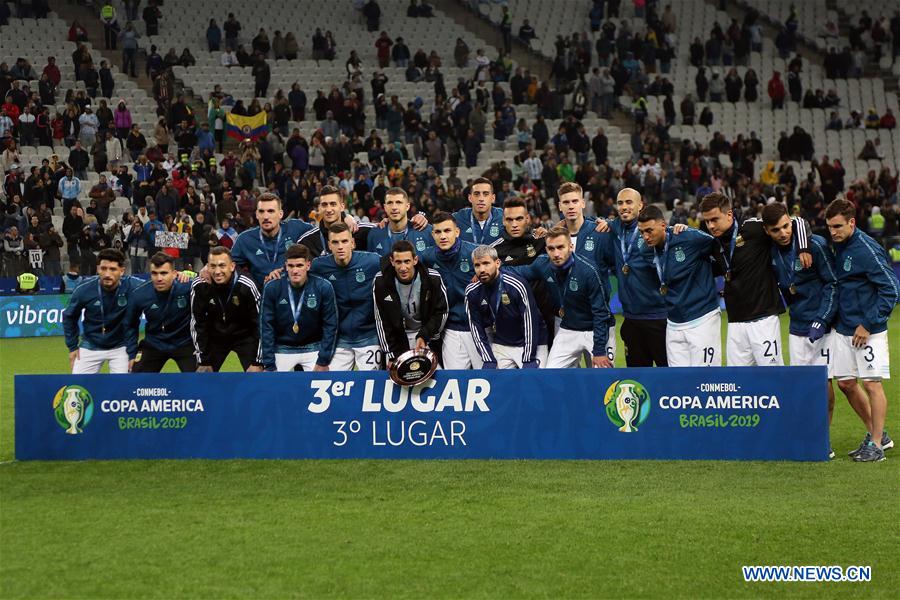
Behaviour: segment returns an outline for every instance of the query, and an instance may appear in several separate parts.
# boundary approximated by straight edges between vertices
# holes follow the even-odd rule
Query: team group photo
[[[487,597],[702,598],[888,595],[897,585],[900,462],[892,435],[900,435],[900,127],[900,7],[868,0],[456,0],[0,0],[0,540],[0,596],[5,598],[284,597]]]

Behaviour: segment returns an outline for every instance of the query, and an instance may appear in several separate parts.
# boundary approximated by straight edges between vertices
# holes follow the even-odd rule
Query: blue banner
[[[0,296],[0,338],[10,338],[52,336],[64,336],[62,318],[63,312],[68,302],[70,295],[24,295],[22,296]]]
[[[327,458],[482,459],[642,459],[826,460],[829,449],[825,367],[773,367],[769,368],[597,369],[497,371],[438,371],[434,379],[412,389],[395,386],[383,372],[222,374],[22,375],[15,377],[15,456],[21,460],[242,458],[299,459]]]

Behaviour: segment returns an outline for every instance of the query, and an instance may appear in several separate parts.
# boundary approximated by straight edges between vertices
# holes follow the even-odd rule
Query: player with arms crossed
[[[385,195],[384,206],[388,222],[386,227],[370,229],[368,235],[367,250],[383,257],[391,255],[393,244],[398,241],[405,240],[412,244],[416,252],[421,253],[427,248],[434,246],[434,239],[431,233],[431,226],[426,224],[423,228],[419,229],[412,226],[408,215],[410,208],[410,202],[407,192],[399,187],[393,187],[388,189]]]
[[[380,271],[380,258],[374,253],[355,250],[355,241],[350,229],[345,223],[335,223],[328,228],[328,243],[330,254],[313,259],[311,273],[326,280],[332,285],[338,308],[338,335],[337,346],[329,368],[333,371],[345,371],[355,369],[362,371],[376,370],[380,368],[381,356],[376,330],[372,294],[373,281]]]
[[[808,268],[802,268],[797,251],[797,240],[793,232],[794,226],[783,203],[774,203],[763,207],[762,218],[766,232],[773,241],[772,262],[780,289],[789,309],[790,320],[789,333],[789,356],[791,365],[819,365],[828,367],[828,416],[831,424],[835,398],[831,382],[833,370],[833,362],[831,325],[837,310],[837,278],[835,272],[833,254],[822,237],[815,235],[810,236],[810,247],[813,264]],[[862,403],[853,407],[865,422],[868,411],[868,404],[859,397],[848,399]]]
[[[196,356],[190,332],[191,310],[190,306],[191,282],[179,280],[179,275],[174,268],[174,258],[163,252],[158,252],[149,260],[150,281],[142,284],[132,293],[126,315],[126,325],[130,335],[137,339],[142,313],[146,319],[145,336],[139,346],[139,356],[133,364],[132,372],[160,372],[168,360],[173,360],[181,372],[195,372],[197,368]]]
[[[704,226],[720,243],[720,251],[716,255],[716,260],[725,278],[724,296],[728,318],[726,349],[727,366],[783,366],[779,315],[785,311],[775,276],[771,269],[771,243],[760,219],[751,218],[739,223],[734,216],[729,198],[719,193],[712,193],[704,197],[700,204]],[[797,253],[803,267],[808,268],[811,264],[808,229],[803,219],[795,219],[794,223],[796,228]]]
[[[547,362],[547,345],[540,343],[545,336],[544,325],[530,286],[524,279],[502,268],[495,248],[483,245],[476,248],[472,256],[477,280],[466,289],[465,305],[471,332],[483,360],[483,368],[489,369],[536,368]]]
[[[390,256],[390,261],[375,278],[372,291],[375,310],[376,327],[381,347],[386,359],[386,366],[389,370],[395,358],[412,349],[421,350],[438,341],[447,321],[448,307],[447,294],[443,280],[437,270],[426,268],[419,259],[410,240],[402,239],[394,243]]]
[[[309,250],[306,246],[295,244],[288,249],[285,256],[285,273],[283,277],[269,281],[264,288],[260,308],[260,329],[261,361],[266,371],[293,371],[298,365],[305,371],[327,372],[335,351],[338,324],[337,317],[338,312],[333,288],[329,282],[319,277],[308,275],[312,260]]]
[[[492,206],[495,200],[492,182],[488,178],[480,177],[473,180],[470,187],[468,197],[471,207],[462,209],[454,213],[453,216],[461,232],[459,237],[464,241],[473,243],[477,245],[485,244],[489,245],[501,237],[502,230],[503,210]]]
[[[313,228],[308,223],[295,219],[283,220],[284,216],[281,200],[277,195],[269,193],[259,195],[255,214],[259,226],[244,230],[237,238],[231,251],[231,258],[238,267],[247,269],[258,290],[262,290],[264,283],[270,279],[280,277],[284,262],[284,255],[287,249],[298,241],[304,234]]]
[[[509,268],[514,272],[529,281],[545,281],[554,294],[559,320],[556,328],[557,332],[546,363],[546,368],[565,368],[576,367],[584,354],[590,355],[590,366],[597,368],[608,368],[613,366],[613,358],[608,355],[608,342],[610,313],[606,294],[598,271],[594,265],[575,253],[569,231],[564,225],[557,225],[548,232],[545,238],[546,256],[541,256],[530,265]]]
[[[218,372],[231,351],[237,355],[244,370],[248,372],[257,372],[262,370],[259,353],[259,292],[253,280],[237,272],[228,248],[218,246],[210,249],[207,266],[211,281],[207,282],[201,278],[194,280],[191,292],[191,331],[198,363],[197,372]]]
[[[884,430],[887,408],[887,401],[882,380],[890,378],[890,363],[887,330],[887,323],[895,304],[900,301],[900,284],[893,272],[886,253],[871,237],[856,228],[854,204],[839,198],[826,207],[825,218],[835,248],[835,263],[838,282],[838,303],[837,318],[833,335],[834,374],[839,386],[855,409],[866,402],[856,380],[861,379],[870,409],[867,415],[861,415],[868,433],[858,449],[850,453],[857,462],[884,461],[884,450],[893,447],[893,442]]]
[[[559,210],[564,219],[563,223],[568,230],[575,254],[591,263],[598,271],[606,297],[611,298],[611,287],[609,281],[608,259],[610,238],[608,232],[596,231],[597,223],[593,220],[587,220],[584,215],[585,205],[583,190],[577,183],[569,182],[561,185],[557,190]],[[615,318],[611,313],[608,328],[606,353],[612,363],[615,359],[616,345]]]
[[[107,248],[98,253],[97,276],[87,278],[74,290],[63,313],[63,326],[73,374],[98,374],[103,364],[109,362],[109,373],[126,373],[130,371],[137,349],[136,331],[127,329],[125,321],[130,295],[144,281],[125,275],[125,257],[119,250]],[[83,315],[83,332],[79,336],[79,325]]]
[[[649,205],[641,211],[638,217],[638,227],[646,245],[645,258],[654,265],[659,282],[658,292],[665,301],[668,314],[666,332],[667,358],[669,367],[721,366],[721,319],[713,272],[712,256],[717,250],[717,242],[711,235],[689,228],[676,235],[666,224],[664,216],[659,208]]]
[[[470,331],[464,303],[465,291],[474,276],[471,257],[476,245],[459,239],[460,230],[451,214],[444,212],[439,212],[432,217],[432,232],[436,246],[425,250],[419,257],[425,266],[434,269],[440,273],[446,288],[448,299],[448,316],[441,349],[441,360],[444,369],[481,369],[482,361]]]

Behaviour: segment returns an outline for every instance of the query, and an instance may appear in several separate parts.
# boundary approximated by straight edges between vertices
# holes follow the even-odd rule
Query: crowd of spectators
[[[666,35],[675,32],[675,20],[668,5],[657,17],[655,3],[646,4],[646,31],[636,32],[600,21],[596,61],[578,33],[559,44],[553,86],[514,66],[502,51],[492,60],[479,48],[473,57],[461,39],[454,49],[454,63],[471,70],[471,76],[445,84],[437,51],[418,50],[412,58],[393,54],[402,39],[381,35],[371,55],[378,65],[405,60],[423,70],[423,85],[434,85],[434,103],[387,94],[385,73],[374,68],[370,79],[358,50],[348,52],[346,81],[315,93],[310,103],[299,82],[286,92],[277,89],[270,102],[236,100],[218,85],[210,92],[206,115],[196,115],[174,84],[170,69],[181,57],[172,49],[164,59],[151,47],[144,69],[153,76],[159,120],[149,139],[132,123],[124,100],[110,107],[102,90],[88,88],[92,67],[79,44],[73,57],[77,77],[85,82],[85,92],[65,90],[64,113],[51,118],[49,139],[23,115],[44,114],[45,97],[20,85],[18,73],[32,68],[19,60],[4,78],[0,165],[4,171],[2,221],[4,276],[29,268],[29,250],[43,250],[42,274],[60,274],[63,247],[73,268],[92,275],[98,251],[110,247],[121,248],[130,258],[133,272],[144,271],[147,256],[161,249],[174,255],[180,266],[200,267],[211,245],[231,245],[240,232],[254,225],[255,200],[262,189],[280,195],[287,217],[315,220],[318,191],[328,183],[341,188],[348,211],[361,221],[379,222],[385,217],[382,205],[387,187],[400,186],[409,192],[415,212],[451,211],[467,206],[466,183],[457,170],[485,164],[478,158],[486,147],[511,152],[479,172],[494,182],[498,206],[513,195],[526,201],[535,226],[549,226],[557,186],[574,180],[586,191],[590,211],[599,217],[614,216],[613,198],[624,185],[640,190],[647,202],[663,203],[672,211],[672,221],[697,226],[697,200],[712,190],[726,194],[744,215],[756,215],[767,202],[780,200],[823,232],[822,209],[840,193],[858,205],[862,228],[887,241],[897,234],[897,173],[888,166],[848,185],[840,160],[815,159],[811,136],[800,127],[783,133],[776,149],[780,160],[809,162],[808,173],[795,173],[792,165],[758,164],[764,148],[754,132],[730,140],[715,130],[708,141],[671,139],[669,128],[674,122],[673,91],[659,54],[644,53],[646,47],[666,47]],[[636,94],[630,159],[621,165],[610,160],[609,141],[603,128],[589,132],[582,121],[591,114],[608,115],[625,88]],[[269,134],[224,149],[225,110],[229,104],[236,115],[266,114]],[[55,152],[24,173],[19,146],[69,146],[65,162]],[[721,91],[726,101],[755,101],[758,79],[750,86],[730,71]],[[648,120],[644,94],[664,95],[669,102],[664,119]],[[187,248],[157,247],[157,232],[184,234]],[[51,58],[40,75],[55,95],[60,75]],[[530,123],[517,115],[517,105],[534,104],[537,116]],[[253,42],[258,61],[264,62],[273,50]],[[290,127],[290,120],[317,124],[311,133]],[[53,212],[59,205],[64,216],[60,232],[53,226]],[[375,124],[366,121],[365,103],[374,104]],[[753,52],[753,24],[737,29],[748,34]],[[550,127],[547,120],[561,118],[559,127]]]

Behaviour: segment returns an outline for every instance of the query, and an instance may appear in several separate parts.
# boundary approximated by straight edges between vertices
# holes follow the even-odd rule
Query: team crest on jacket
[[[735,242],[735,246],[737,247],[741,247],[745,244],[745,240],[743,239],[742,235],[739,234],[736,239]]]
[[[238,296],[234,296],[232,299],[233,303],[235,306],[239,306],[240,304],[240,299]]]
[[[511,304],[510,303],[510,299],[507,293],[505,292],[504,291],[501,295],[501,300],[502,304],[507,305]]]
[[[459,267],[462,272],[467,273],[470,271],[470,267],[467,261],[462,261]]]
[[[492,224],[490,228],[490,235],[494,237],[498,236],[499,234],[499,226],[496,224]]]
[[[802,271],[803,267],[801,262],[799,258],[796,258],[794,264],[794,271],[797,272]]]
[[[577,291],[579,288],[577,280],[573,277],[569,282],[569,289],[572,291]]]
[[[121,296],[118,296],[117,301],[118,306],[123,307],[127,305],[127,296],[123,295],[119,295]]]
[[[849,256],[845,258],[845,260],[843,266],[844,271],[848,272],[851,271],[852,267],[852,256]]]
[[[316,295],[310,295],[307,299],[307,306],[311,309],[312,309],[316,308],[317,304],[317,300],[315,296]]]
[[[533,245],[530,244],[526,246],[526,254],[528,257],[532,257],[536,256],[536,250]]]
[[[355,275],[355,278],[358,283],[363,283],[365,280],[365,273],[362,271],[357,271]]]
[[[186,307],[187,303],[187,299],[183,296],[179,296],[176,301],[176,304],[178,308],[182,308]]]
[[[419,238],[416,242],[416,247],[417,251],[423,251],[426,249],[426,245],[424,240]]]
[[[593,251],[594,249],[594,239],[590,238],[586,240],[584,248],[587,251]]]
[[[686,257],[684,252],[682,248],[678,246],[675,250],[675,258],[677,262],[684,262]]]

